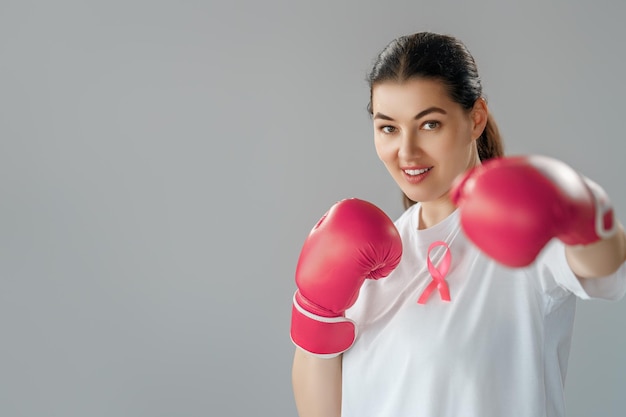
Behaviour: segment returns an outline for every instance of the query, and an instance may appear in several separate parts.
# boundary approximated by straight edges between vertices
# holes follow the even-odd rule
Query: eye
[[[427,121],[422,124],[422,128],[425,130],[433,130],[439,127],[440,126],[440,122],[436,121]]]
[[[387,125],[385,126],[381,126],[380,129],[383,133],[387,134],[391,134],[395,132],[396,130],[396,128],[392,126]]]

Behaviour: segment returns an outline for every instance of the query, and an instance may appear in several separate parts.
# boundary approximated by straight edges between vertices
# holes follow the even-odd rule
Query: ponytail
[[[483,132],[477,141],[477,147],[480,161],[483,162],[492,158],[504,156],[504,149],[502,139],[497,125],[491,113],[489,113],[486,126]]]

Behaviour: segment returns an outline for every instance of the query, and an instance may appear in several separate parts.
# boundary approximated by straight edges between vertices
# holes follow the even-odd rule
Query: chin
[[[404,195],[413,201],[417,202],[421,202],[428,201],[431,199],[426,194],[422,193],[418,193],[412,192],[414,193],[408,193],[404,190]]]

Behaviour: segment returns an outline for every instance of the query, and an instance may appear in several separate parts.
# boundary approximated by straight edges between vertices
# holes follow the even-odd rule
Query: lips
[[[403,167],[402,170],[404,176],[407,181],[412,184],[415,184],[420,182],[426,178],[433,168],[431,165],[430,167],[424,166],[415,166],[413,167]]]

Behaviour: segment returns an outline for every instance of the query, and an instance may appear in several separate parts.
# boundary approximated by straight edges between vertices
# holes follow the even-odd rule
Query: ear
[[[483,132],[485,130],[489,115],[488,107],[485,99],[481,97],[475,102],[470,115],[473,124],[472,127],[472,137],[474,141],[479,138]]]

